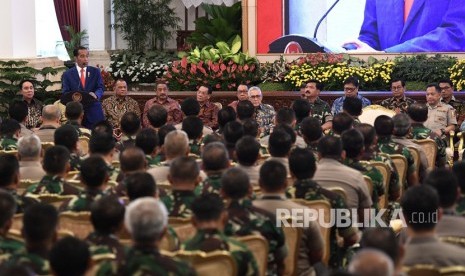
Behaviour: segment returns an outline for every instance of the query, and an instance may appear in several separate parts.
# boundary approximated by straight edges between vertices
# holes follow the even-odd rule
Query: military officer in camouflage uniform
[[[311,179],[315,173],[316,167],[316,162],[312,152],[307,149],[296,148],[291,153],[289,159],[289,164],[291,173],[296,179],[293,186],[288,187],[285,197],[293,199],[304,199],[309,201],[320,200],[324,200],[330,203],[332,209],[346,209],[348,208],[343,198],[339,195],[323,188]],[[330,229],[330,251],[329,266],[335,268],[341,266],[345,253],[345,248],[352,245],[357,242],[357,237],[356,230],[350,226],[344,226],[336,225]],[[344,243],[344,247],[340,247],[337,242],[337,236],[343,237]]]
[[[256,262],[250,250],[243,244],[223,234],[222,230],[227,219],[227,214],[224,209],[224,204],[221,198],[215,194],[205,194],[195,200],[193,206],[193,223],[197,230],[196,235],[189,240],[183,243],[182,249],[190,251],[199,250],[207,252],[218,250],[222,250],[229,251],[236,262],[238,268],[237,275],[259,275]]]
[[[150,197],[144,197],[132,201],[128,206],[125,213],[125,225],[131,235],[134,246],[129,249],[126,255],[126,264],[119,270],[119,275],[123,275],[127,276],[134,275],[195,275],[195,271],[187,264],[183,262],[161,254],[157,245],[163,237],[167,227],[168,216],[166,208],[162,202]]]
[[[408,186],[415,185],[419,183],[419,177],[416,171],[415,163],[413,157],[407,147],[400,144],[396,143],[392,140],[392,135],[394,127],[393,122],[391,118],[385,115],[381,115],[376,118],[374,125],[376,132],[378,136],[378,151],[382,153],[389,154],[400,154],[404,156],[407,160],[407,180]]]
[[[173,160],[170,165],[170,169],[168,177],[172,190],[166,192],[166,195],[160,198],[160,199],[165,205],[168,211],[168,215],[171,217],[180,217],[187,218],[192,216],[192,204],[196,197],[194,190],[201,180],[199,174],[200,172],[197,163],[194,158],[185,156],[183,157],[179,157]]]
[[[80,191],[78,196],[66,202],[60,207],[60,211],[70,211],[77,212],[90,211],[92,203],[93,203],[105,195],[111,193],[111,189],[105,192],[106,185],[109,177],[105,161],[99,155],[95,155],[89,157],[83,161],[80,174],[81,181],[86,188],[82,191]]]
[[[152,127],[143,129],[136,135],[135,146],[143,150],[146,157],[147,163],[149,168],[155,167],[160,165],[160,161],[155,157],[157,156],[159,147],[158,148],[159,141],[158,136],[156,132]]]
[[[380,197],[384,195],[385,189],[383,183],[383,177],[380,171],[376,168],[365,162],[360,162],[364,149],[364,143],[363,136],[357,129],[351,129],[346,131],[341,135],[341,139],[343,143],[343,148],[346,153],[346,159],[344,159],[343,163],[348,166],[359,171],[364,175],[369,177],[372,180],[373,186],[372,196],[373,206],[376,210],[379,210],[378,202]]]
[[[25,266],[29,268],[39,275],[49,275],[51,271],[48,259],[49,257],[49,251],[56,240],[58,225],[58,211],[51,205],[41,203],[33,205],[26,210],[23,219],[23,223],[22,234],[26,242],[26,247],[12,255],[5,265],[16,265]]]
[[[400,196],[400,192],[401,184],[399,180],[399,175],[391,158],[386,154],[377,152],[375,149],[377,144],[377,140],[376,133],[374,127],[366,123],[362,123],[355,128],[362,133],[364,138],[365,148],[361,160],[368,161],[378,161],[384,163],[390,170],[390,179],[388,191],[389,191],[388,198],[389,201],[392,202],[396,201]]]
[[[95,154],[99,154],[103,157],[106,162],[109,175],[109,181],[116,182],[119,174],[120,173],[120,169],[116,167],[112,164],[114,159],[115,151],[115,140],[112,133],[107,130],[96,131],[94,130],[89,142],[89,151],[90,155]]]
[[[449,79],[443,79],[445,80],[440,80],[438,84],[441,92],[441,102],[447,104],[451,106],[455,109],[456,118],[457,122],[457,126],[461,126],[464,121],[465,117],[465,103],[462,101],[455,98],[453,94],[454,90],[453,82]]]
[[[405,96],[405,87],[406,85],[404,80],[398,79],[391,79],[391,89],[393,97],[381,101],[380,105],[388,109],[393,110],[397,113],[406,113],[408,108],[411,104],[415,102],[414,100]]]
[[[0,155],[0,191],[5,192],[11,195],[14,199],[16,203],[16,213],[23,213],[26,208],[34,204],[38,203],[38,200],[31,197],[19,195],[16,190],[18,186],[20,177],[19,176],[19,163],[15,155],[2,153]]]
[[[121,230],[124,217],[125,209],[124,205],[121,204],[116,196],[104,196],[93,204],[91,208],[91,215],[90,219],[95,231],[89,234],[85,240],[89,245],[89,247],[93,260],[98,260],[102,257],[108,254],[114,255],[114,260],[99,262],[95,271],[98,271],[96,275],[116,275],[118,267],[121,267],[125,261],[125,254],[126,248],[119,241],[118,237],[116,236],[117,232]]]
[[[20,125],[16,120],[12,119],[6,119],[1,123],[0,128],[0,132],[2,136],[0,140],[0,150],[8,151],[13,150],[17,150],[18,146],[17,148],[18,139],[20,136],[21,127]]]
[[[428,118],[424,124],[428,128],[437,134],[444,138],[448,135],[450,131],[454,130],[457,125],[456,113],[453,107],[447,104],[440,102],[441,90],[437,84],[429,84],[426,89],[426,96],[428,111]]]
[[[441,137],[423,124],[426,120],[428,115],[428,109],[425,104],[415,103],[410,106],[408,110],[408,114],[412,122],[412,138],[417,140],[430,139],[435,141],[438,149],[436,157],[436,167],[444,167],[447,161],[446,148],[447,146],[445,142]]]
[[[229,155],[227,150],[223,143],[219,142],[214,142],[206,145],[203,151],[202,158],[202,163],[203,169],[206,173],[208,177],[195,189],[195,194],[199,195],[207,193],[213,193],[220,194],[222,173],[230,166]]]
[[[4,191],[0,191],[0,207],[1,205],[0,214],[0,259],[0,263],[4,260],[10,258],[11,254],[15,253],[24,247],[23,243],[17,240],[9,238],[7,234],[11,226],[10,222],[16,212],[16,204],[15,200],[11,195]]]
[[[46,173],[46,175],[42,178],[38,184],[35,184],[27,188],[28,194],[36,195],[45,194],[70,195],[78,195],[80,190],[66,182],[64,179],[69,169],[69,151],[63,146],[53,146],[46,151],[43,160],[43,167]]]
[[[252,86],[254,87],[249,88],[248,93],[249,100],[251,101],[255,108],[255,119],[259,126],[261,136],[265,136],[270,134],[273,124],[275,116],[275,111],[273,106],[266,104],[262,103],[263,97],[261,89],[256,86]]]
[[[268,274],[274,275],[282,273],[284,266],[283,261],[287,254],[287,246],[286,248],[284,233],[281,228],[276,228],[276,216],[253,206],[251,201],[248,197],[252,191],[248,176],[244,171],[238,168],[231,168],[224,173],[221,182],[222,188],[222,194],[227,202],[227,209],[229,216],[228,221],[223,232],[229,236],[241,236],[250,235],[259,232],[264,238],[268,240],[269,245],[268,266]]]
[[[317,80],[314,79],[306,81],[305,87],[302,94],[302,98],[307,99],[311,105],[311,109],[310,116],[318,119],[323,130],[331,129],[332,125],[333,114],[331,113],[331,109],[328,103],[320,99],[319,96],[320,92],[324,89],[324,85]]]
[[[318,119],[311,117],[307,118],[305,118],[300,125],[301,125],[300,131],[306,143],[308,148],[314,153],[315,159],[316,160],[318,160],[317,150],[317,146],[319,139],[323,136],[323,132],[320,126]]]

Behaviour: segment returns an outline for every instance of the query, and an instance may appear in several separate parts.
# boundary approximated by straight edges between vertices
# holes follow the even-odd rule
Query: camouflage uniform
[[[138,246],[134,246],[126,253],[126,264],[121,269],[119,275],[127,276],[138,275],[157,275],[162,276],[177,275],[181,276],[188,275],[196,275],[195,271],[186,263],[181,261],[161,254],[157,248],[149,246],[145,247]]]
[[[457,122],[457,126],[460,126],[464,120],[465,118],[465,102],[458,100],[453,96],[449,102],[443,101],[442,97],[440,101],[451,106],[455,109],[456,118]]]
[[[400,144],[396,143],[392,140],[391,136],[387,136],[389,137],[379,137],[377,147],[378,145],[378,151],[383,153],[390,154],[400,154],[406,157],[408,167],[407,170],[407,176],[415,172],[416,170],[414,161],[413,157],[407,147],[404,146]],[[406,187],[405,184],[404,182],[404,187]]]
[[[237,275],[259,275],[256,262],[250,250],[245,245],[240,242],[226,236],[217,229],[198,229],[196,235],[191,239],[183,243],[182,249],[190,251],[199,250],[206,252],[209,252],[217,250],[222,250],[229,251],[236,262],[238,270],[237,271]]]
[[[310,116],[316,118],[320,121],[320,125],[322,125],[327,122],[332,121],[333,117],[329,104],[318,97],[317,97],[314,103],[310,102],[311,109]]]
[[[92,203],[93,203],[103,197],[106,193],[101,190],[97,188],[87,188],[86,190],[80,191],[78,196],[70,200],[63,203],[60,207],[60,211],[71,211],[75,212],[90,211]]]
[[[82,162],[81,158],[78,154],[74,153],[71,153],[70,156],[70,170],[73,171],[80,171],[81,163]]]
[[[359,171],[364,175],[369,177],[372,181],[373,185],[373,191],[372,195],[373,207],[377,210],[379,210],[378,201],[379,201],[379,197],[384,195],[385,191],[383,183],[383,176],[380,171],[376,168],[370,165],[371,164],[362,163],[357,160],[349,158],[346,158],[343,163],[348,166]]]
[[[168,216],[173,217],[178,217],[187,218],[192,216],[192,212],[191,208],[192,204],[196,197],[194,191],[177,190],[173,190],[167,192],[165,196],[159,198],[165,205],[168,211]]]
[[[27,188],[27,193],[36,194],[36,195],[41,194],[48,194],[69,195],[78,195],[80,191],[79,189],[65,182],[65,180],[58,176],[45,175],[38,184],[34,184]]]
[[[274,109],[271,105],[261,103],[255,110],[255,120],[257,121],[259,128],[265,130],[259,135],[262,137],[270,134],[273,126],[274,122],[275,115],[276,113]]]
[[[200,150],[202,141],[193,140],[189,140],[189,142],[190,154],[194,154],[195,155],[199,158],[201,154]]]
[[[91,131],[88,129],[83,127],[76,121],[68,121],[64,124],[73,126],[77,130],[78,134],[79,137],[84,136],[90,138],[91,134]]]
[[[239,200],[232,200],[227,208],[229,218],[224,230],[224,233],[228,236],[244,236],[253,234],[258,231],[269,243],[268,268],[268,273],[275,274],[278,269],[280,265],[278,260],[283,260],[287,253],[284,233],[281,228],[277,228],[275,223],[276,219],[274,215],[263,210],[253,206],[251,200],[247,199],[243,199]]]
[[[31,197],[19,195],[16,190],[12,189],[4,188],[0,188],[0,190],[7,192],[11,195],[12,195],[15,200],[17,208],[16,211],[17,214],[22,213],[24,213],[24,210],[31,205],[39,203],[40,202],[36,199]]]
[[[107,164],[108,173],[109,179],[109,181],[116,182],[117,182],[118,176],[120,172],[120,168],[114,167],[113,165],[109,164]]]
[[[153,157],[150,155],[145,155],[146,157],[147,163],[149,168],[154,168],[152,167],[160,166],[161,164],[160,159],[157,157],[160,155],[158,155],[154,157]]]
[[[398,173],[394,164],[392,160],[389,156],[390,155],[380,153],[373,151],[370,149],[366,149],[363,155],[362,156],[362,160],[369,161],[376,161],[381,162],[387,165],[390,170],[390,181],[388,189],[389,193],[388,197],[389,201],[393,201],[397,200],[394,195],[398,193],[400,190],[400,182]]]
[[[0,263],[1,263],[11,257],[11,255],[16,253],[24,248],[24,243],[17,240],[6,237],[0,235]]]
[[[16,150],[18,149],[17,144],[18,140],[16,138],[10,137],[3,137],[0,141],[0,150]]]
[[[117,268],[123,265],[125,260],[125,256],[126,248],[120,244],[117,237],[113,235],[103,235],[96,232],[93,232],[84,240],[88,243],[90,252],[93,260],[95,261],[99,260],[106,255],[110,254],[114,255],[115,259],[113,260],[106,260],[95,263],[99,267],[94,271],[97,271],[96,275],[117,275]]]
[[[195,195],[199,196],[200,195],[209,193],[220,194],[221,184],[221,180],[222,172],[218,172],[220,173],[209,174],[207,179],[204,180],[200,185],[196,187],[195,191]]]
[[[294,185],[287,188],[285,197],[292,198],[302,199],[310,201],[319,200],[324,200],[330,203],[332,209],[347,209],[347,206],[343,198],[339,195],[323,188],[314,181],[310,179],[296,180]],[[337,243],[337,234],[344,238],[349,237],[355,234],[356,230],[350,226],[339,227],[335,226],[330,229],[330,252],[329,267],[340,267],[346,253],[344,248],[339,247]]]
[[[35,253],[27,252],[25,248],[24,248],[19,251],[11,256],[6,263],[7,266],[14,265],[25,266],[29,268],[39,275],[50,275],[50,265],[47,256],[40,256],[43,255],[48,255],[48,252],[40,255]]]
[[[405,95],[400,99],[398,99],[394,97],[389,98],[382,101],[381,101],[380,105],[386,108],[395,111],[398,107],[402,113],[407,113],[407,110],[410,105],[416,102],[416,101],[412,99],[405,96]]]
[[[135,142],[136,136],[127,136],[123,134],[120,140],[116,143],[115,148],[120,152],[129,147],[131,147],[135,146]]]
[[[437,152],[436,161],[436,166],[441,167],[443,167],[446,163],[447,158],[446,153],[446,148],[447,146],[444,140],[438,135],[430,129],[426,127],[421,123],[412,123],[412,138],[416,140],[432,139],[436,142],[438,150]]]
[[[463,194],[461,194],[461,195],[457,202],[456,206],[456,210],[457,214],[461,216],[465,216],[465,195]]]

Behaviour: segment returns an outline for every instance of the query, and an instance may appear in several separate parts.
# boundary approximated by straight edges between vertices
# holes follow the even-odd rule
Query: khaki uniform
[[[447,104],[442,103],[438,103],[437,105],[433,107],[427,104],[428,108],[428,119],[423,125],[433,131],[439,130],[445,128],[450,125],[457,125],[456,113],[454,108]]]

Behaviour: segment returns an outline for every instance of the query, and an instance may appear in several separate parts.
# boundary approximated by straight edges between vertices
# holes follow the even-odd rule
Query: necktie
[[[80,79],[82,86],[83,90],[85,86],[85,70],[82,68],[81,67],[80,74]]]
[[[405,23],[407,19],[413,4],[414,0],[404,0],[404,21]]]

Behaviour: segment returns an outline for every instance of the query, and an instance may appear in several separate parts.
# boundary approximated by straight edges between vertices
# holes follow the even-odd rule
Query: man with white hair
[[[374,249],[361,249],[353,258],[349,266],[348,270],[356,275],[361,276],[390,276],[394,275],[394,266],[393,262],[386,254],[381,251]]]
[[[47,105],[43,107],[41,119],[42,119],[42,124],[40,128],[34,129],[34,133],[40,138],[41,142],[54,142],[54,132],[60,125],[61,112],[57,106],[53,105]]]
[[[18,144],[18,155],[20,167],[20,179],[26,179],[35,180],[39,181],[46,174],[42,167],[40,160],[41,152],[41,141],[37,135],[31,134],[33,135],[24,136],[19,139]]]
[[[260,88],[256,86],[252,86],[254,87],[249,88],[248,93],[249,100],[251,101],[255,108],[255,119],[258,123],[261,135],[264,136],[269,135],[271,130],[273,126],[275,116],[275,112],[274,108],[270,105],[262,103],[263,96]]]
[[[121,275],[195,275],[195,271],[187,264],[163,255],[159,252],[158,245],[166,232],[168,221],[168,217],[166,208],[161,201],[159,201],[152,197],[144,197],[135,200],[128,205],[126,211],[124,221],[126,227],[131,235],[134,244],[127,254],[126,264],[121,268]]]

